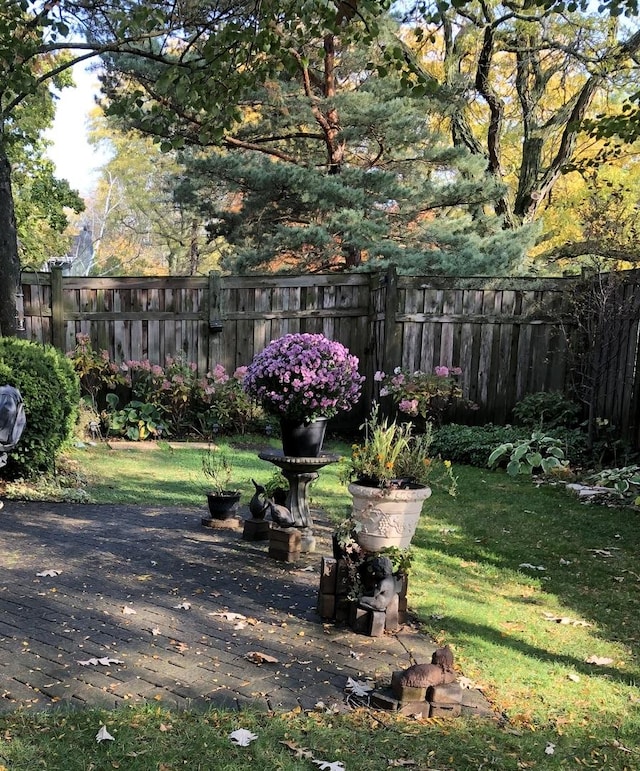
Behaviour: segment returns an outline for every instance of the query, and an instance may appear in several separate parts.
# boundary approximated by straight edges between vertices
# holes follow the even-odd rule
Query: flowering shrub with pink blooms
[[[128,360],[118,364],[109,360],[107,351],[94,352],[88,335],[79,334],[75,349],[68,354],[81,379],[81,386],[101,424],[104,434],[126,434],[118,429],[119,421],[113,417],[119,415],[133,403],[139,411],[148,408],[163,426],[163,434],[176,437],[207,436],[217,433],[241,433],[262,428],[265,421],[264,412],[253,403],[244,390],[242,384],[247,367],[239,367],[231,376],[219,363],[203,376],[198,377],[196,364],[178,356],[166,356],[164,367],[146,360]]]
[[[359,399],[364,378],[358,372],[358,358],[350,353],[346,347],[319,334],[298,333],[286,335],[273,341],[260,353],[256,355],[248,368],[244,381],[244,390],[268,412],[278,417],[307,423],[320,417],[331,417],[341,411],[350,410]]]
[[[399,411],[411,417],[419,416],[438,425],[442,422],[443,413],[456,401],[462,399],[462,392],[458,380],[463,371],[458,367],[436,366],[433,374],[420,371],[410,372],[397,366],[390,376],[381,371],[375,373],[374,380],[380,384],[380,397],[391,396]]]

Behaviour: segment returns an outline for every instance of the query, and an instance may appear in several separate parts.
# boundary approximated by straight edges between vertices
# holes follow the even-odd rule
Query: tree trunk
[[[15,336],[17,329],[17,297],[21,290],[21,284],[20,263],[18,254],[17,233],[11,182],[11,168],[2,139],[0,139],[0,273],[1,277],[0,284],[0,336]]]

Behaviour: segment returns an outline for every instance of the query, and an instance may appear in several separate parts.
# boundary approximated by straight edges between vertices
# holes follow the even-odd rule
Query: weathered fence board
[[[290,332],[321,332],[344,343],[361,360],[361,371],[369,377],[365,391],[367,402],[376,394],[372,378],[376,370],[392,371],[395,366],[431,372],[436,365],[461,366],[464,395],[478,404],[477,421],[508,421],[512,407],[529,392],[565,389],[569,380],[566,334],[572,323],[566,298],[576,279],[397,277],[393,269],[384,274],[281,276],[136,277],[110,278],[63,277],[59,269],[49,273],[24,273],[23,278],[26,332],[29,339],[53,343],[64,351],[73,348],[78,332],[89,334],[95,349],[105,349],[114,360],[145,359],[162,364],[167,356],[180,355],[195,363],[202,374],[220,362],[229,371],[247,363],[273,339]],[[638,444],[640,399],[638,295],[639,273],[631,271],[620,288],[620,302],[629,307],[628,318],[617,318],[605,341],[607,361],[598,383],[598,415],[622,427]]]

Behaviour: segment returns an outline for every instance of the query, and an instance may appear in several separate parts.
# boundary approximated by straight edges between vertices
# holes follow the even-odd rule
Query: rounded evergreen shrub
[[[56,454],[71,435],[76,419],[80,395],[78,379],[71,362],[55,348],[16,338],[5,337],[0,339],[0,385],[12,385],[20,391],[24,402],[27,424],[18,445],[10,451],[7,466],[0,470],[3,476],[11,478],[32,476],[34,473],[53,470]]]

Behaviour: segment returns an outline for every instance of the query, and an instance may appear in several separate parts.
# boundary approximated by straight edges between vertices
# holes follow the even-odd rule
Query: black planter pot
[[[319,418],[314,421],[303,423],[281,419],[281,435],[284,455],[290,457],[318,457],[321,452],[327,424],[327,418]]]
[[[238,507],[241,495],[239,492],[226,491],[221,493],[207,493],[207,498],[209,511],[213,519],[223,520],[232,518],[237,512]]]

